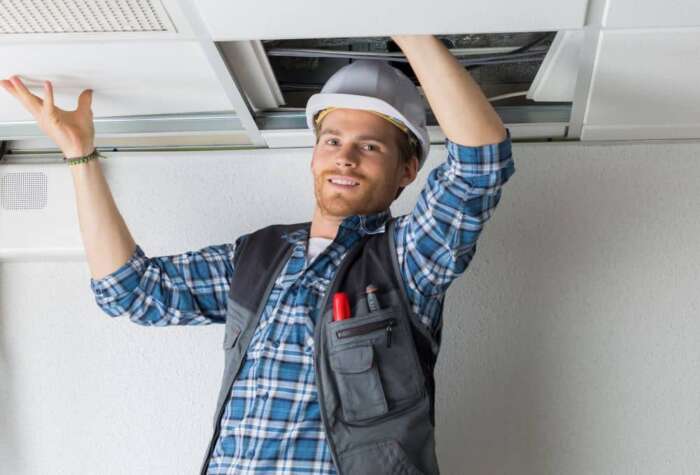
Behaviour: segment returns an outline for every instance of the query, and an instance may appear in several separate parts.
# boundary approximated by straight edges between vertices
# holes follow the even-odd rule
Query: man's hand
[[[397,44],[405,55],[420,84],[432,110],[442,130],[450,140],[461,145],[476,146],[497,143],[506,138],[506,130],[499,116],[483,93],[481,89],[468,72],[456,59],[442,42],[432,35],[397,35],[391,37]]]
[[[22,104],[34,117],[40,129],[57,144],[66,157],[71,158],[87,155],[94,150],[94,126],[91,108],[92,90],[85,90],[81,92],[78,101],[78,108],[74,111],[66,111],[59,108],[54,105],[53,89],[50,81],[44,81],[45,98],[43,100],[30,92],[20,79],[15,75],[6,80],[0,80],[0,85],[9,93],[19,100]]]

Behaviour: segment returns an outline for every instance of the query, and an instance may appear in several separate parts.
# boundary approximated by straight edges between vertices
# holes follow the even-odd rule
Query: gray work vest
[[[433,371],[440,343],[440,330],[435,339],[411,310],[399,269],[393,236],[394,218],[390,218],[383,233],[365,235],[347,252],[323,298],[315,325],[314,344],[314,365],[322,422],[335,467],[339,475],[382,474],[430,475],[439,473],[434,444],[434,386]],[[237,247],[234,259],[234,273],[228,298],[224,340],[225,366],[214,421],[214,431],[202,469],[204,475],[219,434],[220,422],[228,397],[275,281],[289,258],[294,246],[282,236],[304,228],[310,231],[310,222],[269,226],[247,235]],[[332,322],[332,294],[337,291],[347,292],[352,314],[350,319]],[[377,286],[380,309],[370,312],[365,296],[365,288],[370,282]]]

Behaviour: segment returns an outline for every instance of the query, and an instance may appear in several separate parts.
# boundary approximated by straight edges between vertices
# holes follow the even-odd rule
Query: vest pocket
[[[368,314],[355,316],[349,319],[329,322],[327,328],[330,352],[336,354],[335,361],[331,360],[331,365],[337,379],[345,378],[344,385],[352,383],[367,384],[357,379],[348,379],[336,369],[344,364],[363,366],[358,362],[342,362],[337,360],[346,356],[341,351],[349,347],[370,346],[363,352],[371,353],[373,366],[372,370],[379,380],[381,394],[389,410],[375,413],[375,417],[368,416],[345,420],[363,425],[376,423],[385,418],[391,418],[410,410],[425,397],[424,378],[411,333],[410,324],[401,312],[401,307],[395,306],[385,308]],[[338,383],[341,402],[346,405],[343,393],[345,389]],[[377,414],[385,417],[377,418]]]
[[[227,300],[227,308],[223,346],[224,351],[225,350],[231,349],[235,344],[241,334],[248,324],[248,320],[252,317],[252,314],[248,314],[240,310],[234,301],[229,296]]]
[[[350,422],[371,418],[385,414],[389,410],[377,367],[374,361],[374,351],[371,343],[365,343],[360,345],[339,349],[330,353],[330,364],[336,374],[336,380],[341,401],[344,418]]]
[[[381,441],[367,444],[354,448],[340,454],[339,453],[340,463],[347,473],[356,474],[376,474],[381,473],[386,474],[417,475],[424,475],[409,459],[406,453],[397,440],[391,439]]]

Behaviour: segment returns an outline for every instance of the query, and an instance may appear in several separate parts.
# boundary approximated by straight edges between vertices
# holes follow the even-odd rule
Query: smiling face
[[[311,169],[313,175],[317,210],[322,216],[340,218],[352,215],[368,214],[386,210],[395,198],[400,187],[405,187],[415,179],[418,163],[415,157],[408,161],[401,160],[398,142],[402,133],[398,128],[382,118],[368,111],[353,109],[335,109],[326,115],[321,124],[317,142],[314,148]]]

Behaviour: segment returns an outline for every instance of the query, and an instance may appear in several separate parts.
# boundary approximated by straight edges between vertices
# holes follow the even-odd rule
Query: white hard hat
[[[327,81],[320,92],[311,96],[306,104],[306,120],[309,128],[315,131],[314,122],[316,114],[329,107],[367,110],[387,115],[405,125],[416,137],[420,145],[419,169],[424,165],[430,146],[429,136],[426,125],[426,115],[423,101],[417,88],[403,72],[389,65],[387,61],[371,60],[357,60],[339,69]]]

